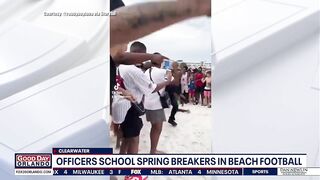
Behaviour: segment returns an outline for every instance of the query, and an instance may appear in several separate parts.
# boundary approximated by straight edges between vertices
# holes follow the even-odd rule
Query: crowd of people
[[[206,107],[211,108],[211,80],[212,82],[211,75],[211,69],[209,68],[201,67],[201,66],[196,68],[185,66],[184,69],[183,74],[181,78],[181,90],[182,94],[186,99],[185,103],[191,103],[195,105],[199,104],[203,106],[208,106]]]
[[[171,108],[171,112],[168,121],[172,126],[177,126],[175,116],[178,111],[188,113],[191,111],[179,108],[179,104],[183,104],[187,103],[207,105],[210,107],[211,87],[211,76],[209,71],[207,72],[200,68],[196,69],[174,62],[170,70],[162,68],[163,59],[170,59],[158,53],[147,54],[147,47],[142,43],[137,41],[131,44],[129,53],[127,50],[128,42],[132,41],[175,23],[194,17],[205,16],[210,16],[211,12],[211,0],[192,0],[158,1],[139,4],[125,7],[121,0],[110,0],[110,10],[117,10],[116,16],[110,16],[110,96],[112,128],[117,137],[117,147],[120,147],[120,154],[137,154],[139,151],[139,138],[143,123],[141,116],[145,115],[148,122],[151,122],[150,139],[151,143],[150,148],[150,154],[165,153],[160,151],[157,147],[162,130],[163,123],[167,120],[164,109]],[[165,106],[170,101],[170,107]]]

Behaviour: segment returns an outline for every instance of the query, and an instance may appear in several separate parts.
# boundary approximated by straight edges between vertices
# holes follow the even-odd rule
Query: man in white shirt
[[[160,101],[160,95],[164,94],[165,88],[160,89],[158,92],[147,95],[146,94],[144,104],[146,111],[146,118],[151,124],[150,139],[151,143],[150,154],[154,154],[161,153],[163,152],[157,150],[157,147],[162,130],[163,122],[166,121],[165,113]],[[167,72],[165,69],[161,69],[161,62],[160,64],[154,61],[152,61],[152,67],[147,70],[146,69],[145,75],[154,83],[161,83],[166,82],[166,76]]]

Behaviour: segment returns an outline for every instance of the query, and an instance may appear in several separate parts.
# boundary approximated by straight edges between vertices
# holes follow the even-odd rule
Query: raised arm
[[[157,62],[161,64],[163,60],[163,59],[167,57],[165,57],[161,55],[154,54],[142,53],[138,53],[124,52],[126,53],[119,54],[116,56],[114,58],[115,63],[120,64],[127,64],[125,65],[137,64],[142,63],[148,60],[152,60]]]
[[[189,18],[201,16],[206,15],[210,15],[211,9],[211,0],[178,0],[176,1],[166,1],[152,2],[137,4],[132,6],[122,7],[116,10],[116,15],[110,17],[110,21],[111,47],[137,39],[170,25]]]

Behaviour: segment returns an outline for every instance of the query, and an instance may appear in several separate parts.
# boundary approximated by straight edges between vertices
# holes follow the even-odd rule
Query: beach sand
[[[211,139],[212,113],[211,109],[204,106],[187,104],[183,106],[178,107],[184,109],[188,109],[192,112],[188,113],[177,112],[176,117],[176,121],[178,124],[175,128],[167,122],[164,122],[162,132],[158,146],[158,150],[163,151],[169,154],[172,153],[211,153]],[[145,116],[142,116],[143,121],[144,125],[141,132],[140,137],[139,153],[149,153],[150,149],[150,143],[149,134],[151,125],[146,120]],[[148,180],[150,179],[161,180],[181,180],[179,179],[188,180],[194,179],[205,180],[210,178],[208,177],[192,176],[186,177],[178,176],[167,176],[163,177],[149,176]],[[114,149],[114,153],[118,153],[120,149],[115,149],[116,139],[114,136],[111,136],[111,144]],[[171,108],[165,110],[167,119],[169,118]],[[118,177],[119,180],[124,178]]]

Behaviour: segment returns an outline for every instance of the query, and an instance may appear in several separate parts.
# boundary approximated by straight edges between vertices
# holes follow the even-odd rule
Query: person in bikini
[[[205,83],[204,92],[204,96],[206,104],[208,108],[211,108],[211,79],[212,81],[211,76],[211,71],[207,71],[206,76],[203,80],[203,83]]]

